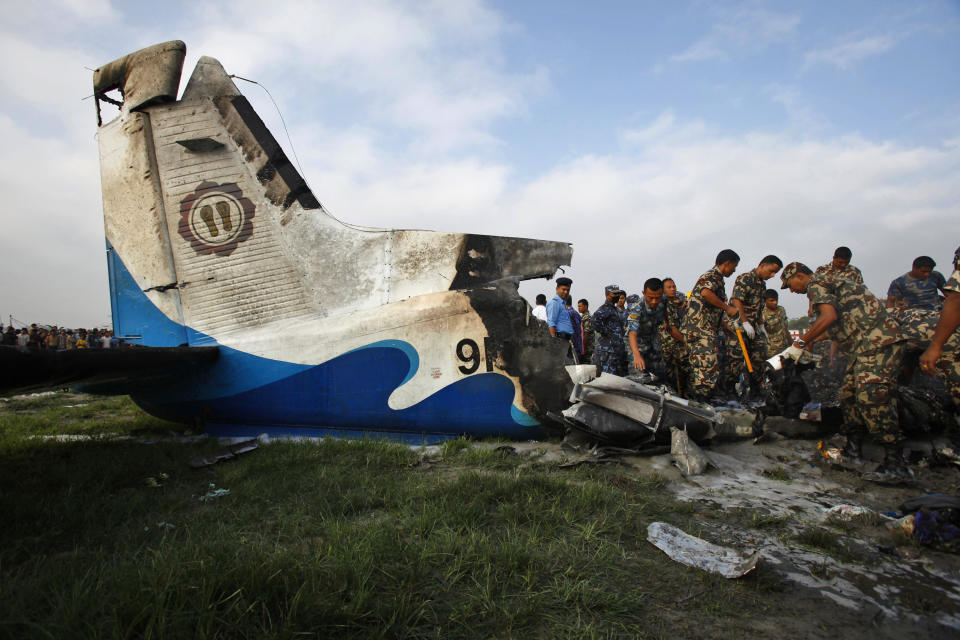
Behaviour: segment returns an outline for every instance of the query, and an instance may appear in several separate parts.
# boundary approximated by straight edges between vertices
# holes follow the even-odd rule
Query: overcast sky
[[[647,277],[672,275],[686,291],[724,247],[738,250],[748,270],[767,252],[814,266],[828,262],[836,245],[849,245],[869,287],[880,295],[917,255],[931,255],[945,274],[960,239],[960,1],[922,2],[584,2],[379,1],[111,3],[105,0],[55,0],[37,4],[4,0],[0,36],[0,195],[0,251],[7,271],[0,281],[0,315],[24,321],[88,327],[110,322],[94,115],[90,69],[153,43],[180,38],[189,46],[181,91],[199,55],[216,56],[229,72],[263,82],[279,103],[310,186],[324,205],[341,219],[365,225],[535,237],[573,242],[572,294],[598,304],[609,281],[636,292]],[[239,85],[289,152],[276,111],[259,86]],[[802,297],[782,291],[781,301],[793,317],[807,308]],[[521,285],[525,296],[552,292],[553,284],[542,280]]]

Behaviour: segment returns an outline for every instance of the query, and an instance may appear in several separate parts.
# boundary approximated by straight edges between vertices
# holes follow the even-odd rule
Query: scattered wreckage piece
[[[655,522],[649,525],[647,540],[677,562],[731,579],[742,577],[756,568],[760,555],[759,549],[747,554],[729,548],[716,545],[688,534],[676,527],[663,522]]]
[[[233,459],[241,455],[259,448],[259,440],[255,438],[236,443],[211,453],[196,456],[191,459],[189,463],[191,467],[196,469],[211,466],[220,462]]]
[[[566,368],[575,385],[570,396],[571,406],[557,416],[558,420],[572,429],[584,433],[600,442],[634,448],[670,442],[670,427],[682,427],[695,439],[704,440],[714,436],[714,427],[722,423],[722,419],[713,407],[674,396],[667,391],[607,373],[595,378],[595,367],[580,365]]]
[[[672,426],[671,431],[671,448],[670,452],[676,465],[684,476],[699,475],[706,471],[711,464],[709,458],[695,443],[691,441],[686,431]]]

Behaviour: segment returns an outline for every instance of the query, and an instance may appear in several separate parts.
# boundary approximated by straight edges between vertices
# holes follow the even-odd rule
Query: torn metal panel
[[[676,561],[686,565],[720,575],[728,579],[739,578],[756,568],[760,555],[758,549],[747,554],[725,547],[715,545],[688,534],[676,527],[662,522],[654,522],[648,526],[648,541]]]
[[[157,103],[176,100],[186,48],[182,41],[176,40],[155,45],[119,58],[96,69],[93,76],[94,94],[98,101],[109,91],[119,90],[123,98],[122,109],[127,112]],[[99,120],[99,102],[97,107]]]

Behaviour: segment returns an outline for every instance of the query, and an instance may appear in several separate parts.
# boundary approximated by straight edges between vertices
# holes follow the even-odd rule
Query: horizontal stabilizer
[[[213,363],[219,356],[219,347],[172,347],[168,348],[136,347],[108,349],[52,350],[25,349],[0,345],[0,393],[64,386],[97,386],[100,393],[129,393],[131,389],[167,382],[185,370]]]

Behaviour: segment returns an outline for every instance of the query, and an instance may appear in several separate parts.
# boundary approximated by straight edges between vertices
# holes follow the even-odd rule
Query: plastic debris
[[[841,505],[837,505],[827,509],[823,509],[824,514],[828,517],[837,517],[843,519],[850,519],[859,516],[876,513],[874,511],[868,508],[854,505],[843,504]]]
[[[205,502],[213,500],[230,494],[230,490],[222,488],[217,489],[215,483],[209,483],[209,491],[198,499],[202,502]]]
[[[914,517],[914,536],[922,545],[937,546],[944,545],[957,539],[960,534],[960,528],[950,522],[950,514],[925,509],[921,509]]]
[[[821,403],[815,403],[811,402],[803,406],[798,417],[801,420],[818,422],[822,421]]]
[[[914,515],[911,514],[887,523],[887,528],[893,532],[902,532],[906,535],[912,537],[915,530]]]
[[[671,427],[671,448],[670,452],[676,465],[684,476],[697,475],[702,474],[708,467],[710,463],[709,459],[699,446],[691,441],[686,431]]]
[[[671,559],[686,565],[723,576],[729,579],[741,577],[756,568],[760,554],[759,549],[747,554],[733,549],[716,545],[690,535],[669,524],[661,522],[654,522],[648,526],[648,541],[668,555]]]
[[[817,445],[817,449],[824,458],[836,462],[842,462],[843,458],[841,449],[834,447],[827,447],[822,439]]]

